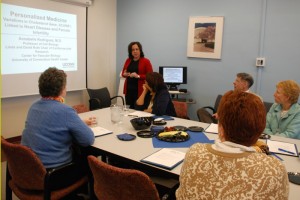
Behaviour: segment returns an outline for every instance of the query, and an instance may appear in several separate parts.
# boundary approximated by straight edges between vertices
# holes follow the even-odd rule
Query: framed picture
[[[190,17],[189,20],[188,39],[187,56],[190,57],[206,58],[215,59],[221,59],[222,39],[223,31],[223,27],[224,17],[219,17],[202,16],[198,17]]]

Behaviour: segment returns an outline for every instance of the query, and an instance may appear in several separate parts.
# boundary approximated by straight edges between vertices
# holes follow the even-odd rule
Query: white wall
[[[88,88],[95,88],[107,86],[112,96],[116,93],[116,31],[116,0],[94,0],[94,5],[89,9],[88,30],[88,67],[93,70],[88,70]]]
[[[116,0],[94,0],[92,6],[88,8],[88,48],[87,46],[88,54],[87,58],[88,68],[88,87],[93,88],[108,87],[111,95],[116,94],[116,57]],[[7,138],[21,135],[24,126],[27,113],[29,108],[33,102],[40,98],[39,94],[31,96],[18,97],[1,99],[1,135]],[[73,105],[83,103],[88,106],[88,96],[86,91],[67,92],[66,103],[69,105]]]

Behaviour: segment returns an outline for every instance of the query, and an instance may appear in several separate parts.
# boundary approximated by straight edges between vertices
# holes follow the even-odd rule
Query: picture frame
[[[224,16],[198,16],[196,17],[190,17],[189,20],[188,36],[187,53],[187,57],[207,58],[212,59],[221,59],[222,41],[223,30]]]

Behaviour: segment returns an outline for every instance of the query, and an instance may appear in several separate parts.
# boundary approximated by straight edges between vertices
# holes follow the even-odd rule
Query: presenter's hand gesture
[[[130,77],[130,72],[125,71],[123,74],[124,77]]]
[[[138,78],[140,76],[135,72],[134,72],[130,74],[130,77],[133,78]]]

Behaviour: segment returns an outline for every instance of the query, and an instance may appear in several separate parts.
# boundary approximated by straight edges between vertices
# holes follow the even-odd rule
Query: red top
[[[143,90],[143,85],[145,81],[146,77],[146,74],[150,72],[153,72],[153,69],[150,60],[144,57],[143,57],[139,59],[138,70],[138,74],[140,77],[138,80],[138,96],[140,96]],[[127,59],[125,62],[122,72],[122,75],[124,78],[128,78],[124,76],[124,71],[127,71],[127,69],[132,59],[128,58]],[[126,95],[127,89],[127,79],[126,79],[124,85],[123,93]]]

